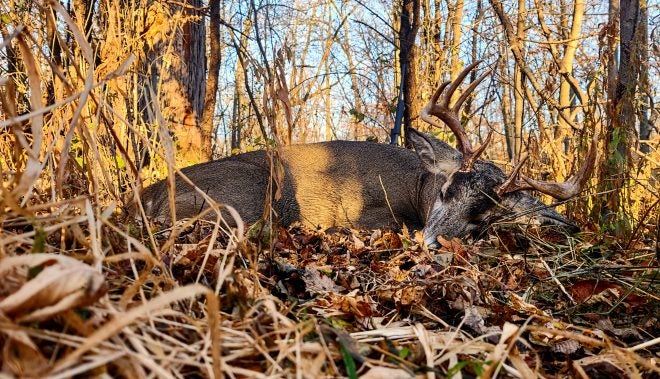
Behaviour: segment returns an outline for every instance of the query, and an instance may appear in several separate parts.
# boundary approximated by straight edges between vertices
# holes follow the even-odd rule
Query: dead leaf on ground
[[[647,302],[644,298],[633,293],[629,293],[626,289],[617,284],[610,283],[605,280],[578,280],[571,288],[571,294],[576,301],[580,304],[587,304],[591,305],[601,303],[611,306],[621,300],[632,307],[643,305]],[[625,299],[620,299],[625,295]]]
[[[88,265],[67,256],[52,254],[34,254],[5,258],[0,261],[0,277],[5,278],[0,286],[4,286],[10,282],[14,287],[10,294],[0,301],[0,312],[17,322],[25,322],[42,321],[64,311],[92,304],[98,300],[106,291],[105,278],[100,272]]]
[[[549,347],[551,351],[566,354],[572,354],[578,351],[583,345],[578,338],[581,334],[577,334],[575,339],[570,338],[560,333],[552,333],[552,330],[563,331],[568,331],[570,326],[568,324],[555,320],[551,322],[548,322],[543,326],[550,331],[532,331],[529,335],[529,341],[535,345]]]
[[[531,314],[538,315],[544,317],[551,317],[546,312],[540,309],[534,305],[527,302],[520,296],[512,292],[508,293],[510,303],[512,308],[518,312],[525,314]]]
[[[393,287],[383,287],[377,291],[380,299],[383,300],[391,301],[400,306],[409,306],[413,304],[421,304],[425,303],[425,286],[406,286],[401,288]]]
[[[388,231],[375,236],[373,233],[370,239],[370,246],[376,249],[401,249],[403,246],[403,242],[398,234],[390,231]]]
[[[603,355],[591,356],[580,359],[573,362],[573,367],[576,371],[585,373],[589,377],[603,377],[616,378],[629,377],[625,372],[623,368],[617,365],[620,361],[619,357],[613,356],[610,354]]]
[[[13,373],[16,377],[38,377],[38,374],[48,367],[49,362],[25,331],[9,330],[2,330],[8,336],[4,341],[4,345],[2,351],[2,359],[3,363],[2,368],[3,373],[9,372]]]
[[[305,288],[309,293],[314,294],[339,293],[344,289],[340,286],[336,285],[334,281],[328,276],[321,273],[317,268],[312,266],[305,269],[304,274],[302,278],[305,284]]]
[[[354,315],[358,317],[368,317],[373,315],[374,311],[372,307],[373,301],[368,296],[356,295],[356,290],[351,293],[346,295],[334,294],[330,294],[324,299],[323,303],[326,303],[327,307],[340,310],[344,313]]]
[[[364,375],[360,376],[360,379],[378,379],[382,378],[395,379],[406,379],[415,378],[416,376],[405,370],[401,369],[392,368],[377,366],[370,369]]]

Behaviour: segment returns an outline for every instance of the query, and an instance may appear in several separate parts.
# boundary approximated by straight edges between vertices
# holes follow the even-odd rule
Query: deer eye
[[[483,223],[485,219],[487,219],[492,208],[494,203],[485,197],[474,202],[468,209],[466,213],[468,219],[470,223],[475,224],[479,224]]]
[[[456,187],[452,185],[451,185],[444,188],[441,190],[443,200],[449,200],[453,198],[456,194]]]

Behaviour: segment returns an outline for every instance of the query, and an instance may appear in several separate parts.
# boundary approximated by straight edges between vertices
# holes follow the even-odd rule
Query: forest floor
[[[589,232],[572,238],[549,231],[504,226],[493,229],[487,239],[467,244],[459,240],[443,241],[441,249],[426,249],[418,234],[342,229],[323,231],[306,229],[298,225],[271,230],[258,223],[247,230],[245,238],[229,237],[213,224],[200,220],[173,233],[170,228],[151,234],[131,226],[120,229],[109,214],[100,220],[73,212],[36,229],[18,221],[4,225],[0,266],[0,341],[2,345],[2,377],[175,377],[321,377],[404,378],[481,377],[545,378],[659,377],[660,355],[658,249],[651,241],[615,241]],[[160,254],[145,246],[161,245]]]

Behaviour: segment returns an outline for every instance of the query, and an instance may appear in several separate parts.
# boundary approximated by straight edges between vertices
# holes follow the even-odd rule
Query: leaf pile
[[[419,235],[389,231],[309,230],[297,224],[290,228],[250,228],[246,237],[224,232],[215,224],[200,221],[140,238],[141,231],[130,226],[123,232],[110,217],[100,221],[103,237],[94,242],[89,237],[99,231],[89,227],[89,218],[73,212],[53,225],[44,220],[35,230],[5,228],[1,241],[0,330],[2,373],[11,377],[73,376],[174,377],[324,377],[404,378],[415,377],[652,377],[658,374],[658,334],[657,263],[649,250],[606,251],[588,242],[589,235],[559,238],[538,230],[494,230],[488,239],[468,244],[457,240],[441,240],[441,249],[426,249]],[[69,228],[52,228],[63,223]]]

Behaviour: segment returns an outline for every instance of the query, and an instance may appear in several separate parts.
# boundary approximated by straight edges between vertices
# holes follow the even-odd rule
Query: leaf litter
[[[308,229],[300,225],[273,229],[267,237],[257,234],[214,233],[215,224],[199,220],[182,229],[154,233],[156,244],[172,241],[167,250],[156,251],[136,226],[123,231],[116,220],[103,220],[102,261],[97,266],[80,243],[91,236],[88,219],[72,211],[47,222],[74,225],[73,232],[41,225],[44,235],[5,228],[1,241],[0,330],[3,375],[20,377],[122,376],[127,377],[365,377],[417,378],[452,377],[651,377],[658,375],[657,272],[636,255],[629,262],[619,255],[615,262],[594,253],[589,244],[569,236],[550,245],[531,231],[514,231],[527,238],[522,247],[500,237],[512,231],[495,231],[488,239],[467,244],[457,239],[440,241],[439,250],[425,248],[418,235],[387,230],[366,231],[340,228],[325,231]],[[29,254],[35,242],[43,252]],[[61,250],[63,240],[70,245]]]

